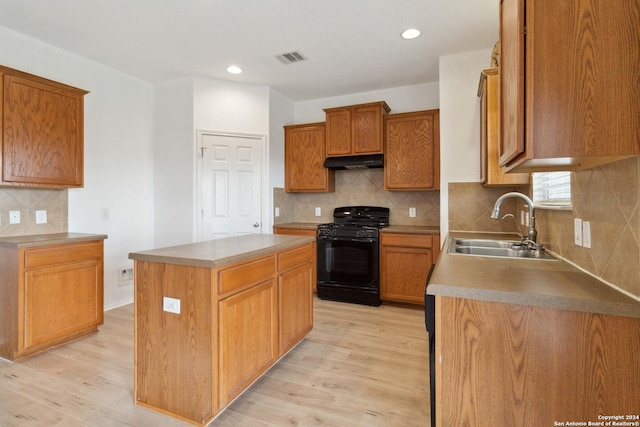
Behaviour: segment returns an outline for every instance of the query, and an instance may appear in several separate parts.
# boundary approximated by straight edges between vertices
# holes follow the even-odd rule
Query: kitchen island
[[[493,257],[452,254],[447,251],[450,240],[456,237],[502,239],[506,236],[475,233],[450,233],[426,292],[435,296],[436,423],[441,426],[452,425],[486,426],[501,425],[523,426],[528,425],[545,426],[564,425],[568,422],[601,422],[603,416],[617,415],[639,417],[640,403],[640,302],[624,294],[564,261]],[[639,418],[628,418],[627,421],[638,422]]]
[[[314,280],[315,238],[304,236],[272,235],[254,234],[132,253],[128,257],[134,260],[135,278],[135,368],[134,393],[136,403],[197,425],[208,424],[241,393],[301,340],[312,328],[312,285]]]

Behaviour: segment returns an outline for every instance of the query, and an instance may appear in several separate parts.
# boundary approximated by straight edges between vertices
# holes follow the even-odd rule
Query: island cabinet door
[[[277,336],[277,307],[276,286],[274,278],[223,299],[219,303],[219,375],[220,407],[224,408],[228,404],[277,360],[278,341]]]
[[[305,335],[311,331],[313,322],[312,306],[313,290],[313,280],[314,272],[312,269],[312,263],[307,263],[283,274],[279,276],[278,290],[279,310],[279,354],[281,355],[285,353],[301,340]]]

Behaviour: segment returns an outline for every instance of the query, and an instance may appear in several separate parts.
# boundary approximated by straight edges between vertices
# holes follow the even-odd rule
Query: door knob
[[[260,223],[259,222],[255,222],[253,225],[254,228],[256,228],[260,227]]]

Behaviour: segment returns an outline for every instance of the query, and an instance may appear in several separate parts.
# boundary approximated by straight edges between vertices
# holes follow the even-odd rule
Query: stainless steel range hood
[[[329,157],[325,159],[324,166],[325,168],[339,170],[365,168],[383,168],[384,164],[384,159],[383,154],[374,154],[372,155],[346,156],[342,157]]]

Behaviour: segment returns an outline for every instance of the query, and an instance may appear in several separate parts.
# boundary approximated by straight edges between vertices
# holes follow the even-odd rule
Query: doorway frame
[[[262,149],[261,174],[261,184],[260,188],[261,194],[260,218],[261,222],[261,234],[270,234],[265,232],[265,227],[270,226],[269,221],[269,203],[270,197],[268,193],[269,163],[267,136],[263,134],[246,133],[242,132],[218,131],[202,129],[196,129],[195,152],[196,173],[195,198],[195,214],[196,218],[195,225],[195,241],[198,242],[202,241],[203,224],[203,196],[202,192],[203,166],[201,151],[201,143],[203,135],[208,135],[228,137],[235,137],[255,139],[259,141]]]

